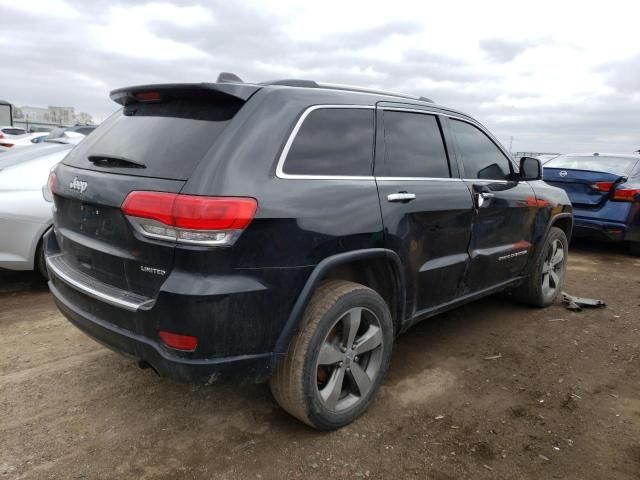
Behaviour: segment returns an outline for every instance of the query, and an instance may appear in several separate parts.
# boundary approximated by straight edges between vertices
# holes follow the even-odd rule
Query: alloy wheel
[[[372,311],[366,308],[356,307],[349,310],[338,318],[323,341],[316,363],[316,376],[317,392],[321,403],[328,409],[335,412],[340,412],[351,408],[364,399],[373,387],[380,372],[383,357],[384,341],[379,319]]]
[[[561,241],[556,238],[550,245],[542,267],[542,291],[546,298],[554,294],[561,284],[564,273],[564,268],[565,257],[563,245]]]

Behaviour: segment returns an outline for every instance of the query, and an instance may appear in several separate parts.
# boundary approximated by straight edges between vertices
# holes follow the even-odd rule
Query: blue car
[[[572,203],[574,210],[574,225],[573,236],[578,237],[587,237],[619,242],[629,242],[631,254],[640,255],[640,154],[601,154],[569,154],[556,157],[545,164],[543,178],[547,183],[565,189]]]

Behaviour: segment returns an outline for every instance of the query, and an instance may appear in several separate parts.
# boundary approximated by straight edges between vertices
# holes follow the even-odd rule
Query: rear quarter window
[[[242,105],[242,102],[222,99],[177,98],[161,103],[136,103],[127,106],[117,112],[104,122],[73,150],[64,163],[68,165],[87,169],[141,176],[182,180],[186,180],[211,148],[218,137]],[[101,156],[127,159],[134,163],[143,164],[144,168],[126,168],[117,163],[113,166],[97,165],[89,161],[90,156]]]
[[[303,121],[295,135],[286,155],[283,170],[284,174],[293,175],[326,176],[372,176],[374,129],[374,110],[367,108],[352,108],[320,108],[310,111]]]

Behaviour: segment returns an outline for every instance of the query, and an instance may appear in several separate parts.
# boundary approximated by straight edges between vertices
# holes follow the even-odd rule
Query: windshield
[[[629,174],[631,169],[639,159],[632,158],[605,156],[567,156],[555,157],[543,166],[546,168],[571,169],[612,173],[618,175],[622,175]]]

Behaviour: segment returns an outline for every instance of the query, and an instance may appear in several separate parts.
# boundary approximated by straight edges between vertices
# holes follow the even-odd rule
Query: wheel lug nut
[[[343,366],[343,362],[341,362],[343,361],[339,362],[339,367],[342,367]]]
[[[355,356],[354,361],[357,362],[359,361],[359,357],[357,356]]]

